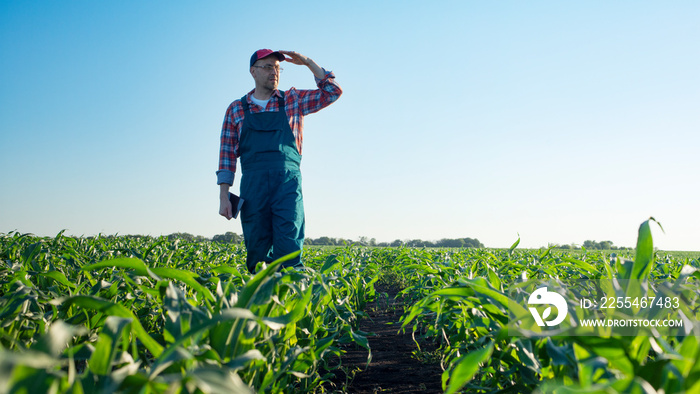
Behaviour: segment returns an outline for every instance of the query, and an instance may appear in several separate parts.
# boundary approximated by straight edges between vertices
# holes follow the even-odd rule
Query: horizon
[[[105,234],[101,233],[88,235],[84,234],[78,235],[66,233],[67,230],[62,230],[58,233],[54,235],[43,235],[30,232],[24,233],[14,230],[7,232],[0,232],[0,235],[4,234],[8,235],[14,232],[23,235],[30,235],[42,238],[54,238],[60,235],[77,238],[84,238],[86,239],[100,237],[149,237],[154,239],[180,235],[187,235],[197,238],[203,238],[211,242],[214,237],[224,235],[227,233],[215,234],[209,237],[199,234],[195,234],[187,232],[175,232],[167,234],[122,234],[118,233],[110,234]],[[404,244],[413,241],[419,241],[435,243],[445,239],[472,239],[480,242],[488,249],[507,249],[511,246],[505,247],[489,246],[480,241],[478,237],[445,237],[438,239],[406,238],[402,239],[396,238],[389,240],[380,240],[373,237],[365,236],[361,236],[354,238],[335,237],[326,235],[315,237],[306,237],[305,240],[315,240],[326,237],[334,240],[343,241],[349,241],[353,243],[361,243],[363,237],[367,240],[375,240],[376,244],[389,244],[396,241],[400,241]],[[587,239],[580,243],[558,244],[551,243],[537,247],[520,247],[518,238],[513,243],[518,243],[515,249],[542,249],[551,248],[560,249],[565,246],[581,249],[585,242],[592,241],[597,243],[606,242],[611,242],[616,249],[593,249],[596,250],[634,250],[637,246],[623,245],[618,245],[611,241],[607,240]],[[655,250],[673,252],[696,252],[700,253],[700,250],[676,250],[660,249],[654,245]],[[244,234],[229,231],[242,238]]]

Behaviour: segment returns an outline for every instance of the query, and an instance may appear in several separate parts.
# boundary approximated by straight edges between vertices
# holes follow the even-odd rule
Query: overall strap
[[[241,99],[241,103],[243,107],[244,113],[250,112],[249,111],[249,107],[247,101],[247,95],[244,95]]]

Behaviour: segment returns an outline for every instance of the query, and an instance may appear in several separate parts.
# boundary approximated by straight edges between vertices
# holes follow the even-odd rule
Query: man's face
[[[279,70],[280,66],[279,61],[275,56],[269,56],[259,60],[251,67],[250,71],[256,83],[256,87],[260,87],[271,90],[277,89],[279,82],[279,78],[280,74]]]

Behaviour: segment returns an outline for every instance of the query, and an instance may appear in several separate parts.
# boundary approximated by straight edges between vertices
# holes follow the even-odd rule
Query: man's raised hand
[[[278,52],[286,56],[285,60],[293,64],[304,65],[308,67],[312,72],[316,78],[320,80],[325,77],[325,71],[310,58],[293,51],[286,51],[280,50]]]
[[[286,56],[286,61],[294,64],[301,65],[308,65],[308,63],[310,59],[307,57],[296,52],[292,51],[286,51],[280,50],[278,52]]]

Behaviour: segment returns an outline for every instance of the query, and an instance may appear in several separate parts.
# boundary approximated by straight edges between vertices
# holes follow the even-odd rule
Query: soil
[[[372,352],[372,360],[367,367],[367,350],[356,345],[350,345],[341,359],[342,365],[347,368],[333,371],[337,378],[333,380],[334,387],[327,387],[329,391],[353,393],[442,393],[441,376],[443,371],[437,361],[431,359],[430,355],[435,353],[436,345],[423,340],[416,334],[423,355],[420,360],[414,354],[418,349],[409,328],[406,333],[401,333],[399,320],[403,312],[403,302],[401,298],[395,299],[399,289],[380,285],[376,288],[378,296],[377,300],[367,305],[366,312],[369,316],[360,320],[359,329],[368,334],[369,345]]]

